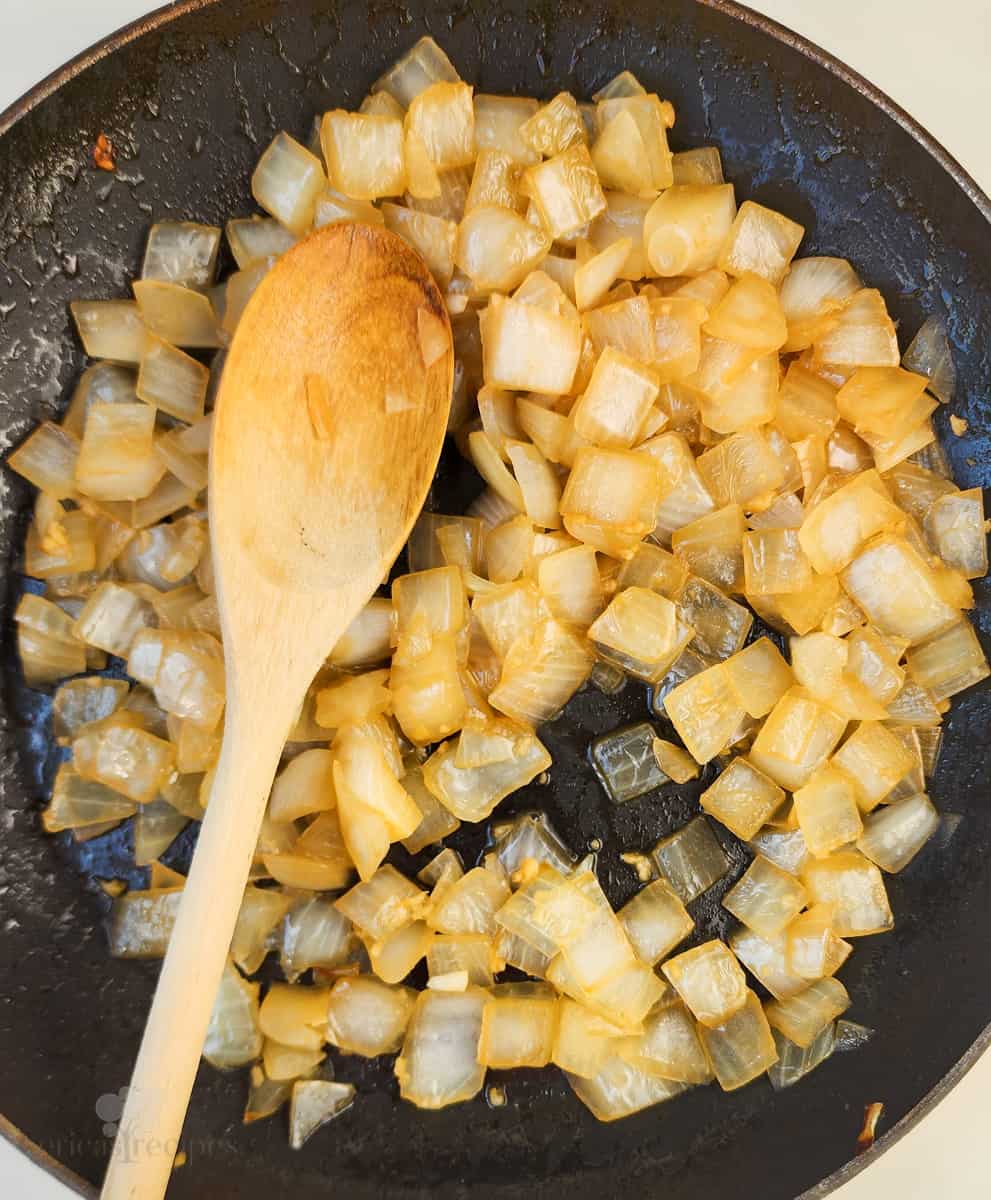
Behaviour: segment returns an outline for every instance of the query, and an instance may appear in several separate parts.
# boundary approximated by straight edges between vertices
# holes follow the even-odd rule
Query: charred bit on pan
[[[98,136],[93,151],[93,163],[98,168],[110,172],[116,171],[116,164],[112,144],[105,134],[101,132]]]
[[[857,1140],[857,1154],[863,1153],[874,1144],[878,1123],[883,1113],[884,1105],[880,1102],[873,1102],[866,1107],[863,1126]]]

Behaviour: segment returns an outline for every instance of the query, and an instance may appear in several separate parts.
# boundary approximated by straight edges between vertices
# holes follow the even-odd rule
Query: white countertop
[[[987,115],[991,108],[991,29],[986,0],[943,0],[938,6],[917,0],[753,0],[752,6],[830,50],[893,97],[935,135],[987,191],[991,192],[991,140],[987,135]],[[991,1055],[986,1055],[946,1100],[913,1131],[868,1170],[834,1194],[836,1200],[980,1200],[991,1193],[986,1157],[987,1115],[991,1110]],[[127,22],[161,6],[148,0],[0,0],[4,11],[0,23],[0,110],[71,56]],[[0,1138],[0,1195],[6,1200],[67,1200],[71,1193]]]

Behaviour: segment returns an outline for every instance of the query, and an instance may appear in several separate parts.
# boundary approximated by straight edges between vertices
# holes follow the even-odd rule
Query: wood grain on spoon
[[[422,506],[440,455],[450,402],[454,364],[450,328],[443,301],[423,261],[406,243],[379,228],[334,224],[291,249],[264,278],[242,318],[225,367],[215,420],[210,467],[210,526],[227,673],[227,708],[223,747],[191,870],[143,1038],[103,1193],[105,1200],[156,1200],[164,1194],[275,770],[305,691],[334,644],[388,572]]]

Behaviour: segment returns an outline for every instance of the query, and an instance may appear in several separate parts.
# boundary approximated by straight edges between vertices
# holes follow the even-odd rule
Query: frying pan
[[[248,175],[263,146],[279,127],[305,137],[313,112],[357,104],[378,73],[421,34],[432,33],[479,90],[549,95],[564,87],[584,97],[625,66],[677,106],[676,148],[715,140],[739,193],[783,210],[808,230],[803,253],[843,254],[883,293],[907,337],[933,312],[947,316],[959,375],[956,411],[970,422],[964,438],[950,436],[944,410],[936,417],[962,487],[988,482],[991,293],[986,261],[991,205],[955,162],[891,102],[823,52],[757,15],[720,0],[500,0],[187,0],[131,26],[52,77],[0,118],[0,427],[6,447],[62,408],[83,361],[66,313],[72,298],[121,295],[135,272],[152,214],[215,222],[249,210]],[[986,801],[988,690],[981,686],[954,704],[932,793],[940,808],[964,817],[954,836],[940,838],[889,885],[898,923],[893,933],[861,942],[843,976],[855,1001],[850,1016],[878,1030],[865,1049],[834,1057],[792,1091],[776,1094],[762,1081],[728,1096],[710,1086],[611,1126],[597,1124],[553,1071],[505,1075],[506,1106],[476,1102],[430,1114],[397,1102],[390,1064],[337,1059],[337,1074],[360,1087],[355,1108],[294,1154],[287,1147],[283,1117],[242,1127],[245,1078],[202,1068],[182,1140],[189,1162],[174,1175],[170,1197],[311,1199],[332,1192],[353,1199],[462,1197],[662,1195],[671,1200],[718,1200],[731,1194],[781,1200],[822,1197],[869,1161],[943,1095],[991,1040],[991,808]],[[0,1104],[6,1132],[83,1193],[102,1176],[109,1150],[114,1095],[128,1082],[157,967],[107,958],[102,927],[109,903],[94,880],[120,876],[139,886],[126,827],[84,847],[41,835],[38,816],[56,761],[46,730],[50,700],[22,685],[10,617],[24,584],[17,567],[30,503],[28,487],[5,471],[0,498],[3,718],[0,728],[0,1062]],[[555,758],[550,782],[513,797],[506,810],[542,807],[575,851],[601,839],[600,876],[614,904],[638,886],[620,851],[646,848],[691,817],[708,778],[615,807],[602,794],[585,757],[590,737],[645,714],[645,693],[631,685],[616,699],[585,691],[542,734]],[[735,872],[695,913],[705,937],[726,933],[719,898],[748,857],[726,834]],[[438,509],[466,501],[477,484],[448,456],[433,498]],[[869,1155],[853,1158],[865,1103],[883,1101],[887,1133]],[[119,148],[116,178],[91,168],[91,148],[101,131]],[[989,584],[977,582],[977,625],[987,643]],[[189,832],[171,849],[167,861],[183,866],[192,847]],[[460,847],[471,858],[481,835],[468,833]]]

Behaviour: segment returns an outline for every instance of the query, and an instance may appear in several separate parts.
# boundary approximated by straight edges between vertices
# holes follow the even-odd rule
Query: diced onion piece
[[[846,774],[853,785],[858,804],[862,812],[870,812],[886,797],[912,766],[912,757],[899,740],[882,723],[864,720],[833,756],[832,763]]]
[[[276,220],[270,218],[252,217],[228,221],[226,228],[226,236],[238,268],[243,270],[258,262],[279,256],[296,244],[297,238]]]
[[[942,403],[947,404],[952,401],[956,383],[956,374],[945,323],[941,318],[931,314],[924,322],[903,355],[902,364],[906,369],[924,375],[928,381],[927,387]]]
[[[575,537],[614,557],[628,559],[644,535],[651,530],[659,496],[659,472],[652,457],[632,451],[591,448],[579,450],[561,500],[561,507],[565,528]]]
[[[208,298],[201,293],[174,283],[154,280],[137,280],[132,285],[142,320],[148,331],[174,346],[190,348],[214,348],[220,345],[216,315]]]
[[[385,225],[384,209],[376,208],[374,204],[368,201],[347,196],[328,186],[317,197],[314,213],[313,226],[316,230],[335,223],[359,222],[371,225]]]
[[[7,465],[44,493],[57,500],[74,497],[76,488],[75,472],[80,450],[79,440],[71,433],[50,422],[44,422],[35,429],[7,459]]]
[[[662,103],[656,95],[640,92],[632,95],[614,91],[612,95],[599,97],[597,108],[597,122],[599,130],[604,133],[617,116],[624,112],[632,116],[638,128],[649,161],[650,175],[645,191],[655,192],[670,188],[673,180],[672,159],[667,140],[667,130],[673,122],[673,110],[667,102]],[[633,190],[628,187],[620,190]]]
[[[664,1079],[687,1084],[701,1084],[712,1080],[712,1072],[694,1020],[685,1007],[677,1002],[660,1006],[644,1020],[644,1034],[624,1039],[619,1048],[620,1055],[641,1070]]]
[[[143,355],[146,334],[144,314],[139,311],[139,305],[133,301],[115,300],[92,300],[71,302],[70,309],[86,354],[92,358],[105,359],[116,363],[137,364]]]
[[[260,206],[274,216],[296,236],[302,236],[312,228],[316,199],[326,185],[322,164],[317,157],[284,132],[279,132],[261,156],[252,177],[251,186],[252,194]]]
[[[804,227],[773,210],[751,201],[744,201],[721,248],[717,265],[729,274],[738,277],[751,273],[758,275],[776,285],[781,283],[804,235]]]
[[[259,969],[272,946],[272,934],[293,905],[293,897],[278,889],[262,889],[249,884],[245,891],[231,943],[231,956],[238,968],[247,974],[253,973]]]
[[[662,277],[699,274],[716,266],[720,248],[730,231],[737,213],[733,185],[684,185],[668,188],[655,202],[646,216],[644,224],[644,241],[652,269]]]
[[[748,989],[744,1006],[719,1027],[711,1028],[700,1024],[699,1032],[717,1080],[724,1091],[732,1091],[750,1082],[772,1066],[777,1060],[778,1056],[771,1030],[757,996]]]
[[[747,1003],[747,993],[745,976],[731,950],[722,941],[712,940],[667,960],[662,967],[663,973],[676,989],[684,1002],[698,1020],[709,1027],[718,1027]]]
[[[485,383],[493,386],[556,396],[570,392],[581,353],[582,337],[580,325],[568,316],[561,316],[501,295],[493,295],[480,318]]]
[[[602,656],[625,671],[649,682],[655,682],[665,674],[691,640],[695,631],[680,619],[676,604],[657,593],[645,588],[628,587],[617,595],[589,629],[588,635]]]
[[[807,1049],[822,1032],[850,1006],[850,999],[845,987],[835,978],[825,978],[814,982],[804,991],[784,1000],[776,1000],[766,1006],[765,1013],[769,1024],[792,1042]]]
[[[745,758],[735,758],[699,799],[703,809],[729,828],[734,834],[744,840],[751,839],[781,806],[784,800],[784,791]]]
[[[480,206],[496,206],[516,212],[520,211],[526,202],[520,193],[520,179],[522,172],[522,165],[506,152],[493,149],[480,149],[475,162],[470,188],[464,203],[464,217]]]
[[[349,677],[320,690],[316,696],[315,720],[317,724],[328,729],[335,729],[349,722],[362,721],[391,711],[392,703],[388,687],[389,673],[386,669]]]
[[[427,919],[430,927],[447,934],[480,934],[490,937],[496,933],[495,914],[509,898],[509,887],[503,878],[484,867],[477,867],[435,893],[434,904]]]
[[[269,988],[259,1011],[259,1024],[263,1035],[281,1045],[302,1050],[318,1050],[326,1039],[328,1004],[330,989],[299,985],[272,983]]]
[[[384,865],[368,880],[358,884],[336,900],[335,905],[362,933],[376,940],[381,940],[412,922],[424,918],[429,907],[429,896],[390,865]]]
[[[847,298],[863,287],[858,276],[847,260],[827,257],[810,257],[795,260],[781,285],[780,299],[788,325],[788,339],[784,347],[785,352],[800,351],[810,346],[822,332],[831,328],[833,315]]]
[[[472,1097],[481,1091],[486,1068],[478,1063],[479,1042],[487,993],[481,989],[470,988],[462,993],[423,991],[417,999],[401,1053],[394,1066],[401,1097],[423,1108],[437,1109]]]
[[[515,741],[514,749],[510,756],[502,760],[471,768],[459,768],[456,764],[456,746],[452,741],[439,748],[424,765],[423,773],[425,785],[448,810],[461,820],[472,821],[484,820],[505,796],[528,783],[551,765],[551,757],[536,737],[526,734]]]
[[[510,983],[497,985],[485,1001],[478,1047],[478,1061],[485,1066],[498,1069],[545,1066],[551,1058],[557,1022],[558,1001],[553,989],[542,983]]]
[[[310,968],[336,969],[351,960],[354,944],[351,924],[338,910],[329,898],[315,896],[301,901],[285,918],[279,944],[281,969],[287,980],[291,981]]]
[[[302,1049],[284,1046],[271,1039],[265,1039],[263,1050],[263,1066],[266,1076],[273,1081],[292,1081],[311,1075],[325,1058],[325,1053],[318,1049]]]
[[[606,203],[600,182],[587,147],[584,143],[579,143],[527,170],[523,177],[522,186],[524,191],[532,200],[543,224],[553,239],[558,240],[581,229],[606,209]]]
[[[834,905],[834,933],[843,938],[866,936],[892,929],[894,922],[880,870],[859,852],[845,851],[821,860],[812,860],[806,866],[801,877],[813,901]]]
[[[988,555],[982,489],[974,488],[966,491],[939,496],[932,503],[925,515],[924,528],[927,542],[948,567],[957,570],[968,579],[982,578],[988,572]]]
[[[669,742],[654,737],[652,744],[652,749],[655,759],[663,773],[675,783],[685,783],[699,775],[699,766],[687,751]]]
[[[587,1078],[568,1072],[566,1077],[574,1092],[598,1120],[605,1122],[617,1120],[672,1098],[684,1091],[684,1085],[649,1073],[611,1053],[595,1074]]]
[[[704,325],[704,331],[711,337],[745,346],[762,355],[772,354],[780,349],[787,337],[785,317],[776,289],[770,281],[760,275],[748,274],[736,280],[714,308]]]
[[[485,204],[472,208],[459,225],[453,260],[480,291],[512,291],[541,260],[550,248],[550,239],[544,231],[535,227],[509,208],[492,204]]]
[[[573,143],[586,140],[585,125],[575,99],[568,92],[560,92],[542,107],[520,127],[520,137],[542,156],[550,157],[564,150]]]
[[[391,601],[385,598],[375,597],[369,601],[337,642],[330,656],[330,663],[345,669],[370,666],[388,657],[394,628],[395,616]]]
[[[788,970],[805,979],[820,979],[834,975],[852,951],[852,946],[833,932],[833,908],[827,904],[816,904],[799,916],[788,926],[786,958]]]
[[[537,447],[532,444],[514,441],[506,443],[506,451],[509,457],[523,497],[525,511],[535,525],[547,529],[560,528],[561,520],[558,509],[561,495],[561,486],[557,475]]]
[[[671,543],[674,553],[684,562],[691,573],[726,591],[740,592],[743,584],[743,568],[742,545],[745,529],[743,511],[737,504],[728,506],[705,514],[672,532]]]
[[[940,823],[939,816],[926,794],[917,794],[897,801],[877,811],[866,819],[863,833],[857,842],[857,847],[867,858],[889,873],[896,873],[908,865],[923,846],[935,833]]]
[[[627,110],[620,110],[607,121],[592,147],[592,159],[601,182],[605,187],[636,196],[650,196],[654,195],[652,163],[639,126],[633,114]]]
[[[352,1084],[326,1080],[314,1080],[300,1079],[293,1083],[291,1097],[289,1123],[290,1130],[289,1139],[291,1148],[299,1151],[313,1133],[345,1111],[354,1102],[355,1088]]]
[[[571,1077],[590,1079],[596,1076],[607,1060],[616,1050],[615,1042],[624,1032],[601,1016],[568,997],[559,997],[559,1017],[550,1059]]]
[[[746,508],[752,507],[754,501],[775,491],[784,480],[784,468],[765,435],[758,430],[735,433],[703,453],[697,461],[697,468],[710,493],[719,506],[736,502]]]
[[[456,82],[460,79],[456,70],[443,50],[432,37],[425,36],[421,38],[384,73],[372,86],[372,93],[386,92],[405,110],[417,96],[435,81]]]
[[[321,143],[331,183],[336,190],[356,199],[372,200],[385,196],[400,196],[406,187],[403,122],[395,117],[366,115],[335,110],[324,114],[321,130]]]
[[[409,766],[401,780],[401,784],[414,801],[422,814],[422,820],[415,830],[407,837],[402,840],[404,846],[411,853],[417,853],[426,846],[439,842],[445,837],[457,830],[461,822],[441,804],[428,789],[423,779],[422,769],[418,766]]]
[[[165,472],[154,451],[153,440],[156,409],[141,403],[119,404],[95,404],[90,407],[75,469],[76,483],[80,491],[98,500],[135,500],[148,496]]]
[[[259,1026],[258,983],[248,983],[229,960],[224,969],[203,1046],[203,1057],[213,1066],[219,1069],[227,1069],[244,1065],[256,1060],[262,1052],[262,1036]]]
[[[443,171],[472,163],[475,157],[474,116],[471,86],[458,81],[438,81],[419,92],[410,102],[405,120],[407,134],[416,137],[425,147],[430,160],[436,169]]]
[[[694,922],[677,895],[664,880],[655,880],[633,896],[617,914],[637,957],[652,967],[664,958],[694,930]]]
[[[344,1052],[369,1058],[396,1052],[401,1047],[415,999],[415,993],[407,987],[390,987],[372,976],[362,975],[356,977],[339,979],[331,991],[328,1003],[327,1040]]]
[[[458,973],[465,975],[465,986],[472,985],[491,987],[493,980],[493,960],[495,956],[493,941],[487,935],[473,934],[438,934],[432,941],[426,955],[430,979]]]
[[[709,823],[703,815],[694,819],[672,835],[659,841],[650,854],[661,877],[668,882],[683,904],[690,903],[726,875],[730,866],[729,860],[715,836]]]
[[[812,568],[800,543],[798,531],[790,529],[752,531],[743,536],[743,558],[745,574],[745,589],[747,594],[775,594],[800,592],[808,588],[812,581]]]
[[[576,269],[574,280],[576,304],[579,310],[583,310],[595,307],[606,295],[622,271],[633,245],[631,238],[620,238],[595,255]]]
[[[538,578],[540,591],[553,616],[561,622],[585,629],[599,616],[605,605],[605,598],[594,549],[587,546],[577,546],[541,558],[538,568]]]
[[[843,586],[882,633],[906,638],[913,643],[918,643],[947,628],[958,620],[958,612],[941,597],[934,571],[907,541],[891,533],[885,533],[872,540],[849,564],[842,576]]]
[[[614,803],[620,804],[636,798],[669,782],[652,751],[656,733],[649,723],[641,723],[614,731],[593,741],[590,752],[593,768]]]
[[[846,720],[799,688],[791,688],[781,699],[769,715],[755,740],[749,756],[751,763],[781,786],[792,790],[804,786],[818,768],[822,766],[839,741],[846,727]]]
[[[76,769],[83,778],[97,781],[139,803],[148,803],[155,798],[161,785],[174,767],[175,755],[174,747],[142,729],[124,724],[116,714],[100,724],[87,727],[73,740],[73,756]]]
[[[758,718],[766,716],[794,682],[792,671],[772,642],[765,638],[761,638],[727,658],[725,664],[732,685],[745,710],[751,717]]]
[[[150,891],[128,891],[113,901],[109,926],[109,941],[111,955],[121,958],[161,958],[165,954],[182,897],[182,889]]]
[[[556,715],[589,676],[595,658],[587,642],[553,620],[546,620],[539,623],[529,636],[518,638],[505,658],[499,684],[489,697],[492,707],[521,722],[536,725]],[[551,764],[547,761],[539,770]]]
[[[799,541],[814,568],[821,573],[835,573],[848,565],[866,541],[876,534],[904,529],[904,516],[888,497],[886,489],[875,471],[869,471],[859,475],[816,504],[807,515],[799,532]]]
[[[747,927],[763,937],[773,937],[791,923],[806,904],[806,890],[796,878],[759,854],[744,874],[723,899],[723,906]]]
[[[723,172],[720,152],[717,146],[701,146],[672,154],[672,167],[675,186],[698,184],[721,184],[723,180]]]
[[[478,150],[496,150],[507,154],[517,162],[526,165],[538,163],[541,157],[521,136],[520,131],[524,123],[539,110],[539,102],[532,98],[476,94],[473,101],[475,117],[475,137]]]
[[[781,830],[769,827],[760,831],[748,841],[752,849],[791,874],[798,876],[809,857],[802,833],[799,829]]]
[[[650,369],[609,345],[598,358],[586,391],[575,404],[571,416],[576,432],[587,441],[601,447],[629,449],[636,441],[645,419],[658,394],[658,386]]]
[[[153,610],[132,588],[111,583],[100,583],[90,595],[74,625],[75,635],[89,644],[119,657],[127,657],[137,634],[155,623]]]
[[[121,680],[93,676],[63,683],[55,692],[52,708],[54,736],[63,744],[71,740],[86,725],[111,715],[123,702],[128,692],[128,684]]]
[[[868,366],[898,366],[899,354],[895,327],[888,314],[884,299],[876,289],[861,289],[847,297],[826,329],[818,332],[813,344],[814,362],[851,367]]]
[[[133,830],[134,834],[134,861],[137,866],[147,866],[164,854],[189,822],[187,817],[177,811],[163,799],[158,798],[152,802],[142,805],[135,817]]]
[[[929,691],[936,701],[943,701],[988,677],[989,669],[984,652],[972,626],[967,620],[961,620],[921,644],[910,648],[906,655],[908,671],[915,683]]]
[[[682,741],[695,760],[700,763],[708,762],[725,748],[744,715],[744,710],[734,689],[731,677],[722,664],[717,664],[678,685],[664,698],[664,708]]]
[[[137,809],[135,803],[101,783],[84,779],[76,772],[71,763],[62,763],[57,771],[49,805],[42,811],[42,824],[47,833],[56,833],[66,829],[79,830],[117,822],[133,815]]]
[[[788,944],[787,933],[783,932],[770,939],[766,939],[741,926],[730,935],[729,944],[739,959],[774,997],[786,998],[802,991],[808,986],[808,981],[790,970],[787,955]]]

